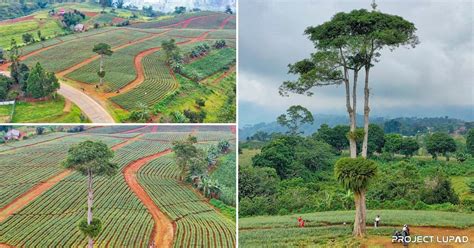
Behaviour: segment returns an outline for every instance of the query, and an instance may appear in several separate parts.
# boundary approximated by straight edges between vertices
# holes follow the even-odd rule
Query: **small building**
[[[20,131],[15,129],[10,129],[4,136],[4,140],[18,140],[22,138],[22,135]]]
[[[85,30],[85,26],[82,24],[76,24],[74,27],[74,32],[84,32]]]

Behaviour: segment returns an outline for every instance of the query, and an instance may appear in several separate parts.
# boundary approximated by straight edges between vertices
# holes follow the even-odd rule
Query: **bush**
[[[427,204],[422,201],[419,201],[415,204],[414,209],[417,210],[428,210],[430,208],[428,204]]]
[[[93,238],[97,237],[100,233],[102,229],[102,225],[100,220],[96,218],[93,218],[89,226],[87,223],[87,219],[84,219],[80,221],[78,226],[80,231],[86,236]]]

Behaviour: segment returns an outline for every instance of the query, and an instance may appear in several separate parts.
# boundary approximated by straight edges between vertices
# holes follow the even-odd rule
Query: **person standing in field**
[[[380,215],[377,215],[374,222],[374,227],[377,228],[379,227],[380,221]]]

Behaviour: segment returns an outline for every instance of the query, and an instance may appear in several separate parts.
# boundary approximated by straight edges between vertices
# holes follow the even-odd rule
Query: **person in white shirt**
[[[374,227],[377,228],[379,227],[380,219],[380,215],[377,215],[374,222]]]

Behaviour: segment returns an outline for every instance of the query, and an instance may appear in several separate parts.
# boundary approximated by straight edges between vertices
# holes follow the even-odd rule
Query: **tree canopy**
[[[64,166],[69,169],[73,169],[79,171],[84,175],[88,175],[89,171],[95,175],[103,175],[110,176],[114,175],[117,171],[118,167],[115,163],[110,162],[114,155],[114,152],[104,143],[100,141],[96,142],[92,141],[85,141],[71,147],[68,152],[68,155],[64,163]]]
[[[288,128],[289,129],[289,133],[294,135],[298,134],[298,130],[300,126],[306,123],[311,124],[314,122],[314,118],[309,110],[299,105],[295,105],[288,108],[285,114],[280,115],[277,119],[277,123]]]

